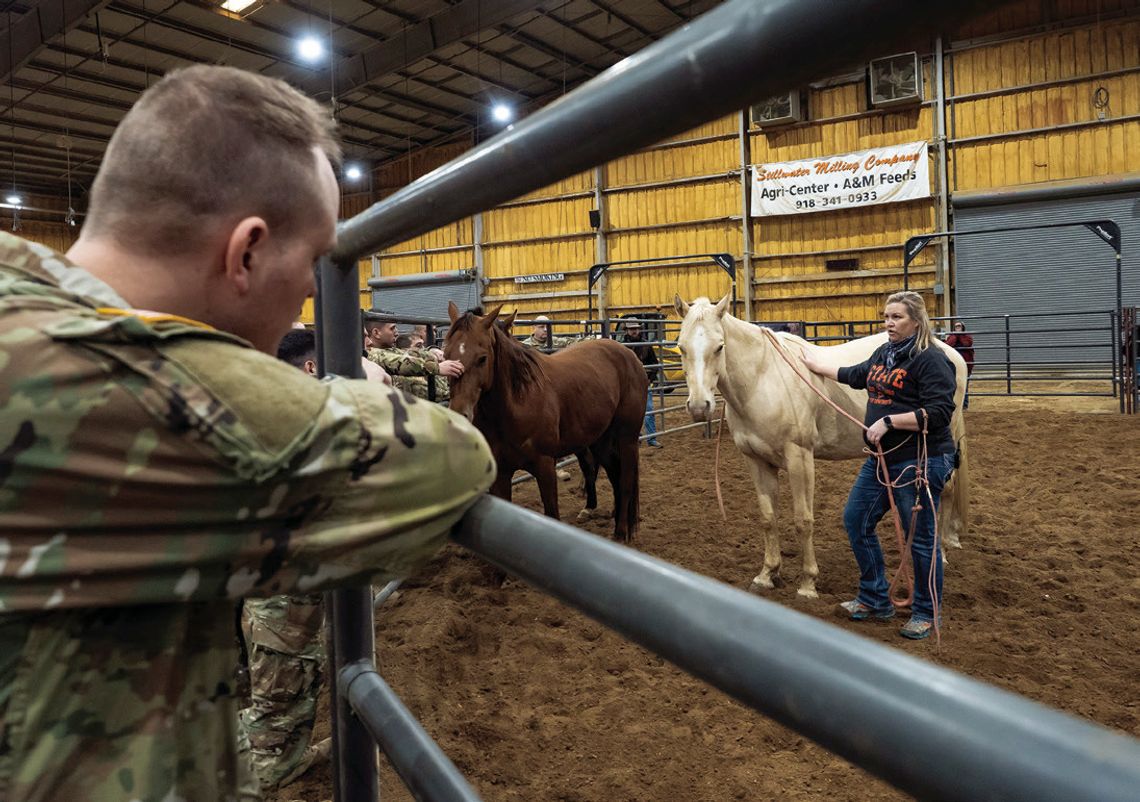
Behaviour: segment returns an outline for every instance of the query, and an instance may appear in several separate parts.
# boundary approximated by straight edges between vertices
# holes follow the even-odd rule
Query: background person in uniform
[[[556,351],[566,347],[575,342],[572,338],[553,336],[548,337],[549,331],[548,324],[541,321],[550,321],[550,317],[543,315],[536,316],[531,336],[521,341],[521,344],[527,347],[535,348],[545,351]]]
[[[945,342],[961,354],[966,364],[967,372],[967,385],[963,401],[963,409],[968,408],[969,377],[972,373],[974,367],[975,357],[974,345],[972,335],[966,333],[966,328],[964,322],[958,321],[953,324],[951,333],[946,337]]]
[[[436,346],[434,342],[430,343],[428,341],[427,327],[424,323],[415,326],[411,335],[411,348],[417,348],[424,349],[441,362],[444,358],[442,349]]]
[[[317,375],[316,339],[313,331],[306,328],[303,324],[295,323],[292,330],[285,335],[278,347],[278,358],[300,369],[313,376]],[[380,367],[362,356],[361,361],[365,379],[382,382],[388,385],[392,384],[391,377]]]
[[[900,635],[914,640],[928,637],[933,625],[935,606],[927,581],[934,561],[934,594],[941,600],[943,572],[935,535],[935,518],[943,486],[953,470],[956,447],[950,429],[956,383],[954,367],[934,343],[931,327],[922,296],[908,290],[889,295],[884,310],[884,325],[889,339],[862,364],[839,368],[822,363],[807,349],[802,356],[804,365],[816,373],[869,392],[864,424],[870,427],[864,438],[871,447],[882,444],[901,522],[908,529],[917,500],[920,506],[911,547],[914,579],[914,596],[911,619],[900,629]],[[840,606],[852,620],[889,619],[894,615],[880,542],[874,530],[889,508],[887,489],[877,478],[877,456],[865,460],[849,496],[844,513],[844,523],[860,573],[858,596]],[[914,479],[924,428],[927,453],[925,471],[934,508],[925,497],[919,499]]]
[[[242,628],[248,663],[250,699],[239,718],[242,729],[239,739],[242,749],[248,752],[261,791],[267,792],[293,781],[319,761],[327,759],[331,749],[331,738],[311,746],[311,740],[325,657],[322,640],[324,625],[324,609],[321,594],[295,594],[246,599],[243,606]],[[316,376],[316,338],[313,331],[302,328],[288,331],[278,347],[277,358],[312,376]]]
[[[646,442],[649,446],[657,448],[662,447],[656,436],[657,430],[654,411],[652,387],[654,383],[662,380],[660,360],[653,346],[647,343],[643,335],[640,321],[631,320],[623,324],[623,332],[620,341],[626,343],[633,343],[632,349],[645,368],[650,381],[650,391],[647,396],[647,403],[645,421],[645,428],[649,437]]]
[[[384,369],[393,379],[394,386],[421,398],[428,398],[427,385],[428,380],[435,381],[436,400],[446,400],[449,396],[449,387],[446,378],[462,376],[462,363],[457,360],[439,360],[429,352],[421,349],[398,348],[396,344],[398,336],[396,323],[392,322],[377,322],[367,321],[365,325],[365,341],[367,358]]]
[[[197,66],[169,72],[143,94],[117,127],[98,170],[81,236],[67,255],[0,233],[0,449],[5,455],[0,521],[5,555],[0,566],[0,794],[3,800],[227,800],[238,796],[235,606],[245,596],[304,593],[407,576],[436,552],[459,517],[492,483],[495,464],[484,439],[465,419],[433,404],[409,404],[404,395],[370,382],[342,379],[317,382],[272,356],[314,287],[313,260],[333,247],[340,196],[332,165],[339,157],[332,118],[325,108],[276,79],[223,66]]]

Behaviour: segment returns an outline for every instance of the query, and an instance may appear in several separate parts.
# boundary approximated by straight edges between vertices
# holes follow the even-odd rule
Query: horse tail
[[[941,502],[940,528],[943,543],[947,546],[957,548],[961,547],[961,537],[968,532],[969,512],[969,454],[966,435],[964,434],[957,440],[957,465],[943,491]]]

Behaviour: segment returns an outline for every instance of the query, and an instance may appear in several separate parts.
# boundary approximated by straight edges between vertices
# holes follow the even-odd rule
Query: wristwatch
[[[886,416],[882,419],[887,430],[892,430],[895,428],[892,421],[890,416]]]

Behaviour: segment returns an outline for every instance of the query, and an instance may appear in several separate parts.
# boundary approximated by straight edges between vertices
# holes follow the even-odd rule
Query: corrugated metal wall
[[[951,189],[968,190],[1114,174],[1140,169],[1140,16],[1136,14],[988,44],[967,43],[952,50],[948,80],[948,128],[953,147],[951,154]]]
[[[753,253],[745,255],[740,119],[736,115],[709,123],[670,140],[540,190],[482,215],[480,244],[476,244],[476,220],[466,219],[379,253],[379,272],[390,276],[473,268],[481,260],[486,303],[500,302],[528,317],[540,313],[575,321],[586,316],[586,270],[598,259],[598,235],[588,218],[600,195],[604,246],[609,261],[727,252],[737,260],[739,297],[751,296],[756,319],[829,321],[878,317],[883,294],[898,288],[901,244],[910,236],[940,227],[933,41],[921,54],[928,100],[921,106],[889,111],[869,110],[863,78],[858,72],[806,89],[809,120],[782,128],[747,131],[747,164],[829,155],[922,139],[931,140],[932,199],[748,221]],[[955,193],[1140,173],[1140,0],[1025,0],[1003,7],[948,36],[944,49],[948,185],[945,200],[950,207]],[[601,285],[610,314],[670,310],[673,295],[717,297],[731,289],[727,274],[704,259],[681,266],[614,267]],[[471,148],[470,140],[408,153],[371,171],[368,190],[344,196],[342,216],[350,216]],[[39,219],[24,215],[22,235],[66,251],[76,232],[51,216]],[[930,246],[920,256],[911,282],[935,305],[932,291],[942,251]],[[372,260],[361,261],[361,303],[368,306]],[[561,272],[563,280],[517,284],[516,277]],[[827,271],[826,260],[857,259],[855,270]],[[749,255],[753,285],[747,287],[742,267]],[[55,199],[35,200],[47,209]],[[309,303],[303,319],[313,319]],[[0,218],[10,228],[10,214]]]
[[[544,314],[554,319],[580,319],[585,315],[586,271],[594,260],[594,232],[590,225],[589,212],[593,207],[593,182],[590,172],[571,177],[483,214],[483,274],[487,284],[484,296],[486,306],[504,302],[507,310],[517,310],[522,319]],[[516,284],[515,278],[532,274],[564,274],[564,280],[532,284]]]
[[[944,198],[949,207],[954,192],[1140,171],[1140,0],[1027,0],[1002,8],[950,36],[944,46],[948,186]],[[482,251],[487,303],[499,302],[525,316],[542,313],[570,321],[586,316],[586,269],[596,261],[597,243],[588,212],[596,207],[595,175],[600,176],[604,238],[609,262],[726,251],[737,259],[740,297],[747,292],[741,268],[744,257],[739,116],[730,116],[483,214]],[[920,106],[887,111],[868,109],[864,80],[859,73],[807,89],[809,120],[782,128],[747,131],[748,163],[791,160],[922,140],[931,140],[931,199],[863,208],[751,220],[754,318],[772,320],[842,320],[878,318],[884,294],[901,287],[901,245],[908,237],[940,227],[933,41],[922,56],[926,101]],[[717,297],[731,289],[727,274],[707,263],[698,266],[613,268],[604,282],[609,313],[670,310],[672,295]],[[386,276],[475,265],[474,226],[470,219],[381,253],[380,270]],[[925,294],[930,308],[942,308],[933,291],[941,249],[931,246],[912,265],[911,285]],[[564,272],[561,282],[516,284],[515,276]],[[855,270],[828,271],[825,261],[856,258]],[[398,184],[398,169],[387,178]]]
[[[727,252],[739,260],[742,254],[740,171],[737,116],[730,116],[701,126],[651,148],[609,163],[604,168],[604,199],[609,262]],[[701,295],[719,297],[732,289],[728,276],[708,258],[676,261],[677,266],[645,265],[613,267],[607,276],[608,309],[611,316],[633,312],[670,310],[675,292],[688,299]]]
[[[901,287],[901,244],[912,235],[936,229],[934,199],[907,202],[789,216],[755,218],[753,224],[756,317],[760,319],[835,321],[878,318],[884,295]],[[786,128],[750,132],[752,163],[783,162],[931,139],[933,135],[932,110],[929,103],[892,112],[866,111],[865,85],[861,82],[810,90],[807,100],[811,121]],[[925,251],[912,266],[911,288],[924,292],[929,306],[936,248]],[[827,270],[827,260],[856,259],[856,269],[851,273]],[[930,72],[927,59],[926,79],[929,84]]]

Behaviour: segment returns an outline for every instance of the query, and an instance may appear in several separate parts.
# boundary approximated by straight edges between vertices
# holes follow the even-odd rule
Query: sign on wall
[[[927,198],[931,195],[929,177],[927,141],[921,141],[839,155],[780,163],[755,164],[752,169],[752,216],[766,216],[800,214]]]
[[[533,274],[518,276],[514,276],[514,283],[518,284],[539,283],[561,281],[565,279],[565,273],[547,273],[543,274]]]

